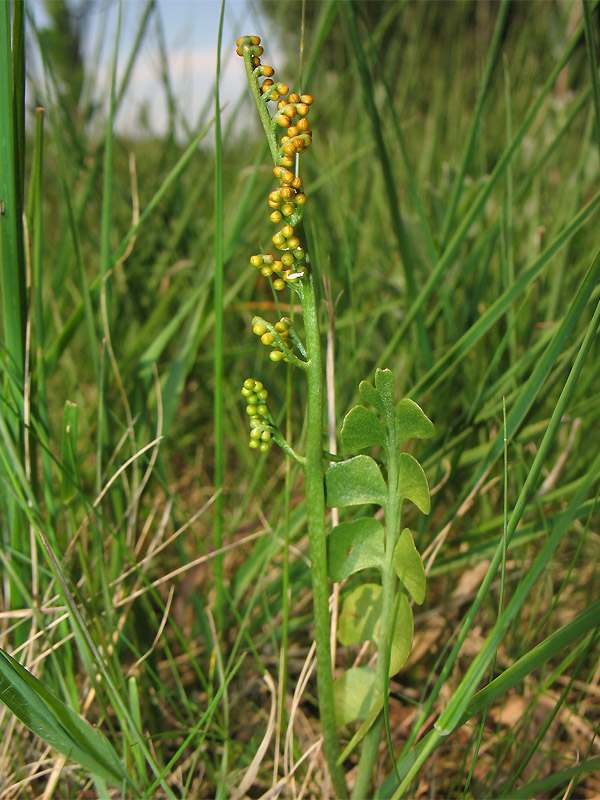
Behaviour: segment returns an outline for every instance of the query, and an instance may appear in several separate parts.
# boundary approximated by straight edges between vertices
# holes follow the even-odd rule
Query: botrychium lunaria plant
[[[271,238],[277,252],[251,255],[250,265],[271,280],[276,292],[289,288],[300,299],[305,341],[301,340],[288,316],[273,323],[256,315],[252,321],[252,331],[270,351],[271,361],[289,363],[304,372],[307,381],[306,442],[304,455],[297,453],[278,428],[267,406],[268,393],[260,379],[247,378],[242,389],[250,424],[250,447],[266,453],[273,441],[301,465],[305,474],[316,644],[318,698],[324,750],[334,790],[340,798],[348,794],[343,762],[359,744],[362,750],[351,796],[358,798],[371,796],[374,765],[378,756],[391,677],[401,669],[412,649],[413,621],[411,602],[422,603],[425,596],[425,571],[410,530],[401,524],[404,500],[412,502],[422,513],[430,513],[430,496],[426,476],[417,460],[402,449],[406,439],[431,437],[434,426],[417,404],[408,398],[396,403],[392,371],[376,369],[374,385],[364,380],[358,388],[365,405],[354,406],[345,417],[341,433],[342,444],[350,453],[378,447],[381,454],[379,462],[364,453],[339,461],[323,450],[323,370],[316,294],[308,254],[301,237],[301,222],[307,201],[298,172],[299,158],[311,144],[312,136],[307,117],[314,97],[290,91],[286,84],[273,81],[274,69],[261,63],[262,49],[259,36],[244,36],[237,41],[237,53],[243,57],[249,84],[269,145],[279,186],[269,193],[270,220],[279,228]],[[344,671],[334,682],[330,648],[329,581],[339,582],[364,569],[379,575],[379,583],[370,578],[345,595],[338,623],[337,638],[343,646],[371,640],[377,650],[376,667],[360,666]],[[379,505],[384,511],[384,524],[370,515],[339,523],[327,537],[325,491],[329,507]],[[342,753],[337,730],[357,720],[362,722]],[[273,116],[267,107],[273,102],[277,103]]]

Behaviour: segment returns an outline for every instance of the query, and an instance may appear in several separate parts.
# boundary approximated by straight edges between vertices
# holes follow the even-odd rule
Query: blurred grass
[[[324,3],[308,5],[304,89],[315,95],[314,144],[305,160],[306,226],[317,274],[327,274],[335,306],[337,426],[376,366],[387,366],[436,424],[436,438],[419,450],[433,490],[432,514],[415,520],[415,534],[431,568],[427,604],[415,618],[415,653],[392,687],[390,724],[401,776],[432,743],[439,745],[408,790],[408,795],[593,797],[598,794],[599,658],[598,407],[600,363],[594,313],[600,299],[597,276],[599,182],[598,13],[595,5],[479,2]],[[223,346],[215,335],[215,158],[211,110],[179,139],[174,128],[184,115],[172,87],[161,33],[162,77],[170,119],[167,137],[126,140],[112,125],[153,25],[162,28],[157,5],[141,5],[123,79],[114,84],[112,117],[91,103],[98,66],[83,60],[81,47],[57,47],[71,27],[40,31],[27,19],[28,43],[42,53],[44,78],[30,76],[31,95],[46,111],[19,128],[20,18],[0,78],[3,143],[1,242],[3,343],[1,424],[2,646],[66,705],[102,730],[142,796],[231,797],[266,734],[266,749],[248,795],[259,796],[284,777],[319,736],[310,682],[293,717],[294,738],[284,747],[292,700],[312,641],[304,505],[298,476],[275,451],[259,458],[247,448],[247,423],[238,395],[244,377],[263,379],[283,420],[287,372],[271,362],[249,333],[252,315],[276,313],[269,285],[244,265],[270,234],[266,199],[272,180],[240,71],[240,100],[233,123],[222,130]],[[87,771],[51,751],[3,708],[1,712],[0,794],[82,797],[91,790]],[[214,543],[215,358],[222,359],[225,451],[222,583],[215,587]],[[296,2],[266,6],[286,19],[278,40],[264,40],[266,53],[287,52],[290,64],[274,64],[279,79],[295,82],[302,5]],[[325,797],[323,762],[316,755],[297,767],[297,783],[308,797]],[[510,539],[506,558],[504,613],[499,617],[499,577],[495,572],[502,546],[504,490],[508,499]],[[288,695],[280,742],[267,722],[281,685]],[[303,437],[302,392],[292,385],[292,436]],[[503,482],[502,398],[507,404],[508,472]],[[348,667],[356,654],[338,648],[338,666]],[[440,718],[450,733],[437,741],[431,725]],[[26,208],[25,237],[19,240],[19,202]],[[394,777],[382,785],[381,797],[395,794]],[[3,42],[8,41],[9,9],[4,4]],[[217,591],[223,621],[212,621]],[[289,612],[281,595],[291,587]]]

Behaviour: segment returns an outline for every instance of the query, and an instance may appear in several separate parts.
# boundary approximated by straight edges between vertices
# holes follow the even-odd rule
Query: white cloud
[[[198,117],[208,100],[214,96],[216,69],[216,48],[205,48],[172,50],[167,53],[168,74],[171,89],[175,97],[178,113],[182,114],[193,129],[198,123]],[[133,71],[126,99],[118,117],[118,130],[130,134],[135,133],[135,125],[141,106],[145,106],[149,114],[149,121],[155,133],[164,133],[168,123],[167,101],[165,89],[161,76],[161,63],[157,52],[147,51],[140,55]],[[227,105],[226,114],[232,112],[242,91],[247,90],[245,74],[241,60],[224,59],[220,83],[221,106]]]
[[[206,114],[206,120],[200,120],[201,111],[214,96],[220,0],[157,0],[162,32],[158,33],[155,19],[151,18],[129,80],[127,90],[117,114],[116,127],[119,132],[132,136],[140,135],[140,112],[143,108],[152,132],[160,135],[166,131],[168,124],[167,98],[162,77],[161,39],[166,52],[168,80],[175,99],[178,116],[185,119],[190,129],[195,130],[201,122],[207,122],[213,115],[212,104]],[[259,9],[247,0],[227,0],[223,37],[220,94],[225,121],[237,106],[241,95],[250,98],[242,60],[235,54],[235,39],[242,34],[268,31],[268,22],[260,18]],[[94,99],[101,112],[96,118],[96,124],[103,127],[108,104],[114,43],[116,34],[118,5],[104,0],[96,0],[86,33],[84,48],[89,71],[99,47],[100,55],[98,65],[89,77]],[[146,4],[125,0],[122,5],[117,77],[117,86],[121,83]],[[278,53],[268,46],[265,62],[277,67]],[[37,0],[32,0],[36,15],[43,13],[43,8]]]

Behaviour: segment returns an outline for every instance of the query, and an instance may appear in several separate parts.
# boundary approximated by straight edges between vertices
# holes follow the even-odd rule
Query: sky
[[[219,21],[221,9],[221,0],[156,0],[162,25],[172,86],[191,129],[198,129],[202,108],[214,94],[214,88]],[[130,89],[117,118],[116,128],[119,132],[135,136],[140,105],[145,105],[152,130],[159,134],[165,131],[167,124],[167,107],[165,93],[160,78],[161,66],[158,27],[152,22],[133,71]],[[235,40],[242,35],[257,33],[265,38],[269,23],[261,16],[258,4],[249,0],[226,0],[222,52],[221,105],[232,110],[241,93],[247,90],[242,59],[235,55]],[[96,49],[101,52],[100,66],[93,78],[99,96],[108,97],[112,54],[117,26],[118,3],[113,0],[82,0],[93,4],[85,50],[92,62]],[[146,4],[144,0],[122,0],[119,44],[118,77],[123,74]],[[31,0],[30,5],[38,25],[46,20],[42,0]],[[267,48],[268,60],[264,63],[277,64],[277,54],[273,48]],[[69,0],[76,7],[81,0]]]

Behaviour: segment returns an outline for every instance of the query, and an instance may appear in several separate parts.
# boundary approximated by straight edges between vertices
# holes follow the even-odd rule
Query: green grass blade
[[[577,294],[571,303],[559,327],[543,355],[535,366],[528,380],[513,403],[507,419],[508,429],[507,434],[510,441],[522,422],[542,387],[552,368],[559,357],[567,341],[584,310],[600,277],[600,252],[595,258]],[[488,452],[487,456],[473,477],[473,484],[477,483],[503,451],[503,432],[499,431]],[[598,312],[597,309],[590,325],[597,325],[596,319]],[[589,327],[583,344],[588,348],[587,340],[589,336]]]
[[[90,772],[117,786],[127,784],[130,791],[137,793],[116,753],[106,738],[90,726],[47,689],[44,685],[6,652],[0,649],[0,700],[30,729],[48,744]]]
[[[503,271],[504,283],[504,291],[509,290],[515,281],[514,248],[514,225],[513,214],[514,202],[513,179],[513,167],[512,162],[507,164],[505,180],[505,197],[502,218],[502,229],[501,244],[503,244],[504,258],[504,267]],[[505,90],[506,124],[506,135],[507,147],[512,139],[512,120],[510,75],[506,55],[503,61]],[[514,307],[508,306],[506,323],[509,330],[509,350],[511,363],[515,363],[517,359],[517,344],[516,331],[514,326],[515,320]]]
[[[462,720],[464,722],[502,697],[513,687],[534,671],[542,668],[553,658],[568,648],[573,646],[575,641],[600,625],[600,600],[597,600],[568,623],[564,625],[526,653],[481,690],[474,695],[468,705]]]
[[[146,791],[144,795],[144,800],[151,797],[159,783],[159,779],[165,779],[168,775],[170,770],[178,761],[185,749],[186,745],[196,737],[198,732],[206,722],[214,713],[223,695],[228,688],[229,684],[241,666],[245,656],[241,656],[238,660],[231,668],[226,678],[219,686],[200,718],[189,732],[181,745],[166,765],[162,773],[151,785]]]
[[[24,204],[25,156],[25,26],[24,3],[15,3],[13,7],[12,40],[11,54],[12,58],[12,75],[14,126],[15,156],[17,207],[22,211]]]
[[[529,743],[526,751],[519,763],[506,782],[500,795],[501,798],[511,798],[515,784],[522,774],[524,769],[529,765],[533,756],[543,748],[543,742],[553,721],[561,710],[573,688],[574,683],[587,659],[597,643],[600,630],[600,624],[597,624],[594,634],[589,637],[585,647],[581,648],[577,660],[571,673],[566,680],[560,695],[556,700],[553,708],[537,731],[533,740]],[[535,771],[536,775],[540,769],[539,764]],[[596,622],[600,623],[600,619]]]
[[[600,772],[600,757],[593,757],[585,760],[573,767],[558,771],[543,778],[536,781],[529,782],[524,786],[511,792],[511,800],[529,800],[534,797],[547,796],[553,790],[570,783],[572,781],[576,782],[588,773],[596,772]],[[562,792],[560,796],[565,796]]]
[[[600,193],[598,193],[590,201],[573,219],[548,247],[540,255],[531,265],[522,271],[514,283],[504,291],[476,321],[438,360],[435,366],[416,383],[411,393],[415,397],[430,392],[453,371],[460,361],[472,350],[475,345],[507,311],[515,300],[529,287],[544,267],[573,237],[600,206]]]
[[[562,323],[536,367],[530,379],[523,388],[512,409],[507,421],[508,437],[512,438],[516,426],[541,388],[545,376],[557,357],[568,333],[581,313],[598,279],[600,272],[600,253],[594,261],[579,291]],[[592,343],[600,320],[600,304],[596,309],[568,379],[562,392],[510,519],[506,539],[507,544],[511,541],[544,462],[545,456],[556,434]],[[422,723],[449,674],[481,604],[486,595],[502,559],[504,539],[498,547],[478,593],[463,623],[457,642],[448,658],[417,722],[413,728],[413,736]],[[501,430],[474,476],[472,486],[476,486],[489,469],[487,458],[496,459],[504,446],[504,438]],[[425,759],[439,743],[441,736],[436,732],[419,758]],[[588,490],[590,474],[595,477],[592,471],[583,478],[577,492]],[[466,702],[467,688],[459,694],[455,693],[456,703]],[[493,651],[478,675],[478,681],[492,656]],[[473,693],[477,687],[474,678],[469,687]],[[447,730],[447,722],[443,721],[443,729]],[[555,526],[560,527],[561,515]]]
[[[576,640],[589,633],[600,625],[600,600],[597,600],[577,616],[534,647],[495,678],[482,689],[473,695],[459,724],[463,725],[478,713],[488,708],[494,703],[507,695],[509,691],[536,670],[541,669],[552,659],[568,648],[572,648]],[[417,757],[420,750],[425,748],[430,741],[437,736],[433,730],[425,736],[418,746],[399,759],[396,765],[400,776],[404,778]],[[381,786],[379,797],[388,798],[392,796],[396,787],[395,774],[391,774]]]
[[[31,245],[31,336],[29,350],[32,376],[30,402],[33,407],[29,414],[39,421],[37,428],[37,435],[41,442],[42,477],[41,481],[42,491],[50,517],[54,518],[55,508],[54,494],[52,490],[52,460],[49,453],[50,423],[44,360],[41,355],[45,348],[45,333],[42,260],[44,234],[43,229],[43,192],[44,110],[39,107],[36,112],[35,144],[27,214]],[[36,437],[29,436],[30,460],[32,467],[32,483],[38,487]]]
[[[440,715],[434,735],[403,781],[401,791],[405,790],[423,762],[445,736],[455,729],[509,625],[528,595],[534,583],[549,560],[592,485],[597,480],[600,467],[600,456],[597,456],[565,512],[560,515],[548,539],[483,646],[444,712]],[[521,518],[526,501],[539,475],[545,454],[556,432],[600,324],[600,303],[589,325],[583,342],[563,391],[555,408],[549,425],[510,519],[506,539],[509,544]],[[540,364],[546,363],[534,380],[530,380],[521,393],[521,403],[527,407],[533,399],[535,387],[541,388],[540,379],[548,366],[547,362],[556,358],[556,346],[561,347],[564,335],[579,316],[600,276],[600,253],[594,261],[579,292],[561,326],[562,332],[558,331]],[[454,661],[501,561],[505,543],[501,542],[463,625],[459,638],[436,686],[438,690]],[[504,446],[501,433],[490,450],[490,455]],[[508,419],[509,438],[512,427],[511,414]],[[520,416],[523,406],[512,409]]]
[[[512,141],[497,162],[489,178],[479,192],[453,235],[430,276],[410,307],[403,321],[387,347],[380,363],[385,363],[386,358],[398,345],[410,325],[434,291],[443,275],[455,258],[461,245],[473,223],[481,213],[487,200],[535,119],[558,76],[569,61],[579,42],[583,31],[583,25],[580,25],[571,39],[558,63],[552,71],[517,131]]]
[[[452,187],[450,199],[446,211],[441,234],[441,250],[445,250],[449,240],[466,174],[473,157],[476,138],[480,127],[484,104],[489,89],[493,71],[498,59],[498,55],[506,25],[507,18],[510,7],[510,0],[502,0],[497,16],[492,39],[488,51],[485,70],[478,93],[477,99],[472,114],[471,123],[459,167]]]
[[[143,40],[147,30],[152,13],[157,11],[157,5],[155,0],[147,0],[144,10],[139,23],[138,28],[126,66],[118,88],[116,93],[115,108],[119,107],[129,85],[136,59],[138,57]]]
[[[81,235],[75,210],[73,206],[72,196],[67,177],[67,159],[57,116],[55,109],[51,105],[49,111],[57,154],[58,171],[64,205],[66,210],[69,230],[71,235],[75,261],[79,280],[79,287],[82,299],[81,308],[89,344],[89,352],[95,369],[96,377],[99,373],[100,367],[93,307],[89,283],[85,269]],[[49,346],[46,346],[43,350],[46,369],[51,372],[53,365],[48,358]],[[48,86],[46,82],[46,91],[48,94]]]
[[[186,149],[163,183],[155,193],[135,224],[129,230],[112,256],[112,264],[116,263],[126,251],[130,241],[139,231],[159,205],[161,201],[187,166],[213,122],[209,122],[199,133]],[[83,305],[79,305],[65,323],[56,339],[48,346],[46,356],[47,368],[51,370],[73,337],[79,325],[84,314]],[[90,286],[90,292],[93,299],[97,299],[102,279],[100,275]]]
[[[215,261],[213,298],[214,302],[214,403],[213,407],[215,468],[214,485],[217,496],[215,504],[214,536],[213,541],[215,550],[220,551],[223,541],[223,522],[224,500],[222,491],[225,467],[224,418],[224,289],[224,216],[223,193],[223,164],[220,95],[221,54],[225,0],[222,0],[217,46],[217,54],[215,88]],[[216,594],[215,617],[218,631],[222,629],[224,620],[223,565],[223,554],[218,554],[214,561]]]
[[[377,70],[384,85],[388,101],[386,112],[389,116],[393,124],[395,137],[399,145],[408,182],[410,195],[418,216],[421,235],[426,247],[431,266],[438,262],[439,254],[418,188],[416,176],[411,163],[405,139],[397,112],[393,89],[386,77],[386,71],[382,62],[376,45],[371,34],[367,30],[372,56],[377,65]],[[455,338],[454,323],[450,308],[450,303],[444,286],[440,284],[440,291],[441,299],[447,321],[452,334],[452,338]]]
[[[25,295],[25,269],[22,236],[22,196],[19,188],[22,180],[23,165],[19,163],[19,145],[16,135],[21,126],[15,116],[16,97],[24,90],[24,84],[20,87],[14,83],[11,56],[10,3],[3,3],[0,12],[0,165],[0,200],[2,204],[0,218],[0,285],[2,297],[2,315],[4,326],[4,341],[7,354],[19,374],[23,373],[26,310]],[[24,79],[24,73],[20,70],[15,79]],[[15,69],[19,63],[16,51],[14,57]]]
[[[592,21],[592,4],[587,0],[582,0],[583,13],[585,30],[586,50],[590,71],[594,111],[595,115],[597,142],[600,150],[600,85],[598,77],[598,66],[594,36],[594,27]]]
[[[112,74],[110,86],[110,102],[105,134],[104,148],[102,210],[100,240],[101,244],[100,261],[100,275],[102,279],[106,277],[112,265],[111,250],[112,210],[112,201],[114,178],[114,121],[116,109],[116,82],[117,60],[119,42],[121,18],[121,10],[119,6],[117,25],[115,37],[112,64]],[[106,284],[107,298],[107,316],[109,320],[111,307],[110,300],[110,293]]]
[[[396,240],[402,259],[407,289],[407,298],[413,309],[418,291],[414,267],[415,260],[406,231],[400,210],[400,205],[396,187],[393,165],[383,135],[384,124],[376,106],[373,95],[373,79],[369,71],[366,57],[359,32],[352,3],[346,0],[345,4],[346,18],[357,63],[361,65],[359,74],[363,89],[363,101],[371,123],[372,135],[376,145],[375,153],[380,165]],[[411,317],[417,321],[417,338],[422,359],[427,367],[432,366],[432,356],[423,314],[419,306]]]

